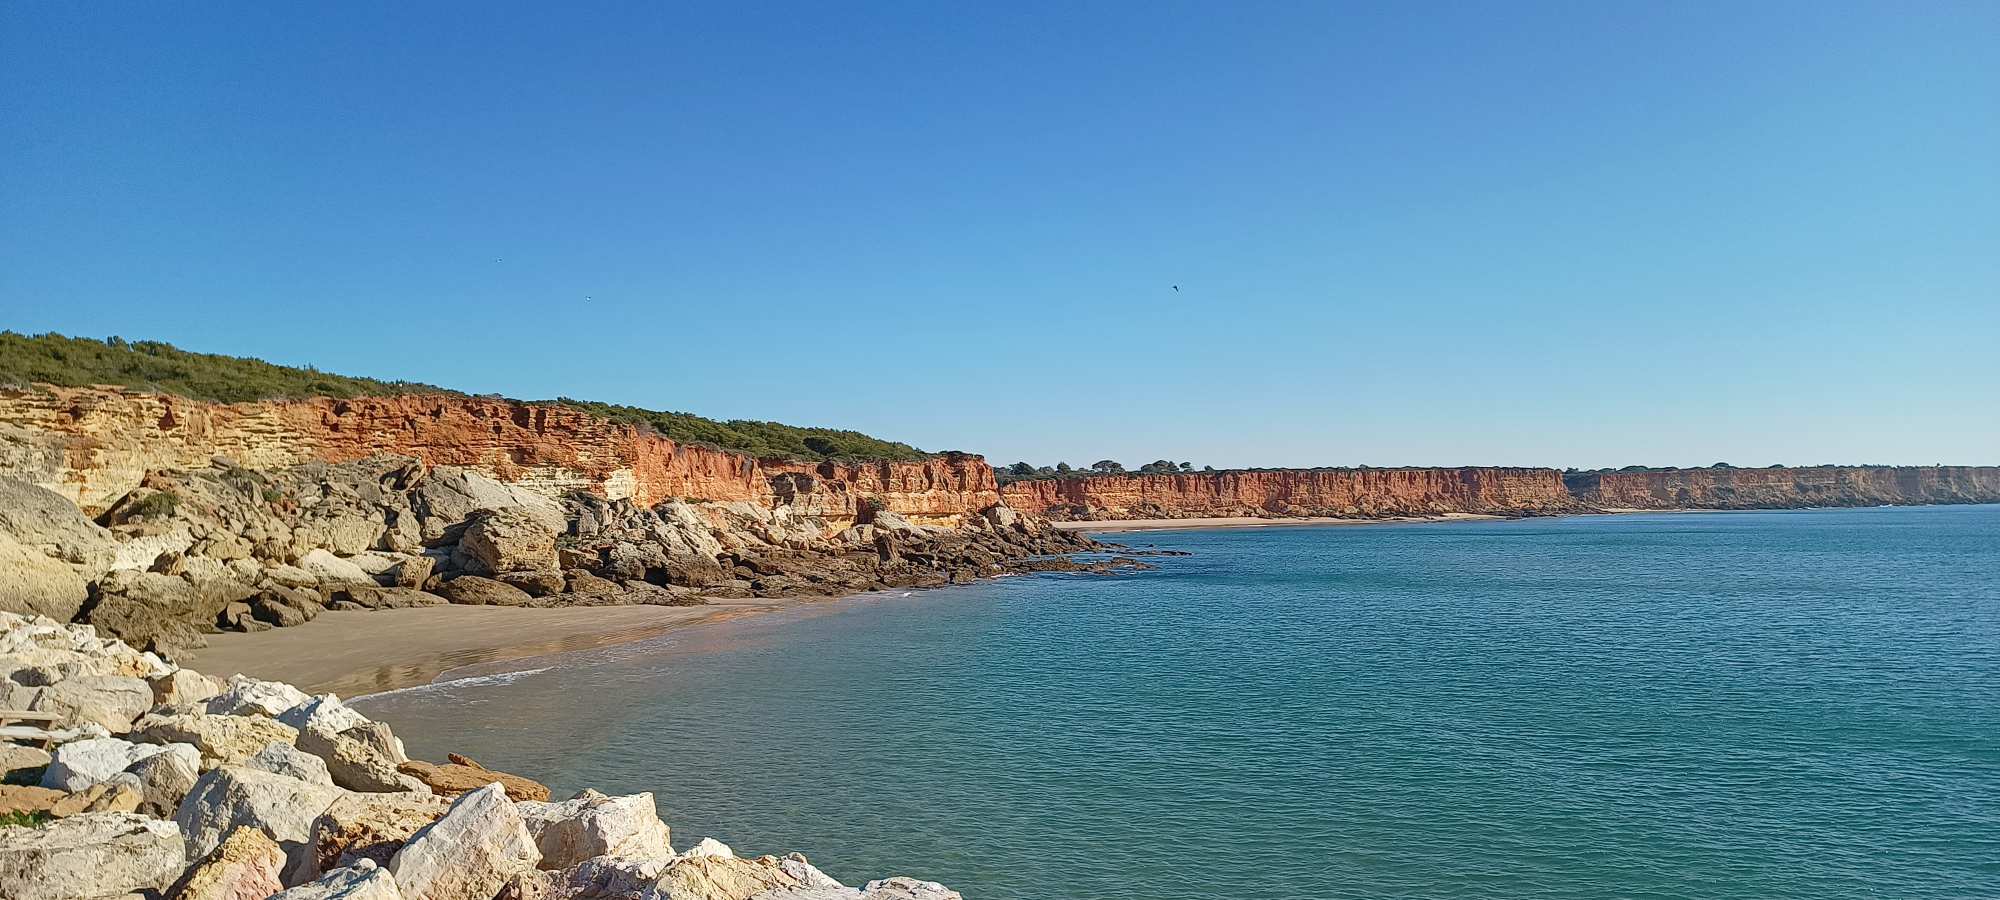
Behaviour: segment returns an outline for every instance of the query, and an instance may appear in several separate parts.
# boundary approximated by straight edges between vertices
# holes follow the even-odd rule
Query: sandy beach
[[[1436,516],[1416,516],[1358,519],[1319,517],[1225,517],[1170,519],[1144,519],[1055,522],[1054,526],[1058,529],[1091,533],[1103,533],[1160,530],[1303,526],[1344,526],[1484,520],[1500,520],[1508,517],[1466,513],[1448,513]]]
[[[347,697],[431,682],[443,672],[470,665],[506,661],[648,639],[678,628],[781,609],[813,601],[760,599],[716,602],[696,607],[602,606],[549,609],[453,605],[407,609],[329,613],[300,626],[255,633],[230,632],[209,636],[209,646],[197,652],[189,665],[219,676],[235,673],[288,682],[313,692],[331,691]]]

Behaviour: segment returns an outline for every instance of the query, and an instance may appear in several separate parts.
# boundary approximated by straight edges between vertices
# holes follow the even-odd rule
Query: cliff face
[[[34,391],[0,390],[0,471],[52,489],[88,509],[101,508],[137,486],[148,470],[200,468],[218,454],[250,468],[276,468],[314,461],[345,462],[385,453],[413,456],[428,464],[463,466],[553,496],[578,488],[647,506],[670,497],[769,504],[792,492],[813,493],[828,521],[851,525],[864,498],[877,498],[889,509],[921,524],[950,525],[1000,500],[991,468],[980,457],[956,453],[916,462],[850,464],[761,461],[739,453],[686,445],[572,409],[487,398],[426,395],[217,404],[113,389],[49,388]]]
[[[1946,466],[1916,467],[1871,467],[1825,466],[1802,468],[1736,469],[1701,469],[1573,474],[1565,477],[1569,489],[1579,500],[1601,508],[1669,509],[1673,508],[1740,509],[2000,502],[2000,467]]]
[[[1106,475],[1009,483],[1000,492],[1010,506],[1055,518],[1080,519],[1163,518],[1293,515],[1304,516],[1357,516],[1424,515],[1453,512],[1505,514],[1558,513],[1583,509],[1565,490],[1560,473],[1553,469],[1468,467],[1461,468],[1237,471],[1149,475]]]

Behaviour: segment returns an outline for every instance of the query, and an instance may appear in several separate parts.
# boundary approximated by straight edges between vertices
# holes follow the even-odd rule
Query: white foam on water
[[[550,666],[516,671],[465,677],[362,695],[351,699],[351,701],[369,700],[398,695],[428,692],[457,688],[508,684],[525,677],[550,671],[556,667]]]

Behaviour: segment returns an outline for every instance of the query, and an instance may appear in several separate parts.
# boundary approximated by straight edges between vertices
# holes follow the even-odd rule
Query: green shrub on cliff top
[[[257,359],[188,352],[158,341],[128,341],[115,337],[102,341],[51,334],[29,335],[0,330],[0,385],[24,386],[39,383],[67,386],[113,385],[216,402],[238,402],[315,397],[345,398],[410,394],[464,394],[428,384],[333,375],[312,369],[277,365]],[[618,422],[643,426],[675,441],[723,448],[764,458],[914,460],[930,455],[908,444],[887,441],[849,430],[798,427],[772,422],[744,420],[719,421],[693,415],[563,398],[551,403],[570,406]]]

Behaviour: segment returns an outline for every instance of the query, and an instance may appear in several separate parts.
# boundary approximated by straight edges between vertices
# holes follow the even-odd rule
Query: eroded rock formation
[[[1569,490],[1582,501],[1603,509],[1740,509],[1971,503],[2000,502],[2000,466],[1821,466],[1817,467],[1715,468],[1573,473],[1565,477]]]
[[[1373,517],[1459,513],[1527,515],[1585,511],[1565,489],[1560,474],[1555,469],[1469,467],[1465,468],[1314,469],[1101,475],[1011,482],[1002,488],[1002,495],[1012,508],[1060,519],[1124,519],[1277,516]]]

